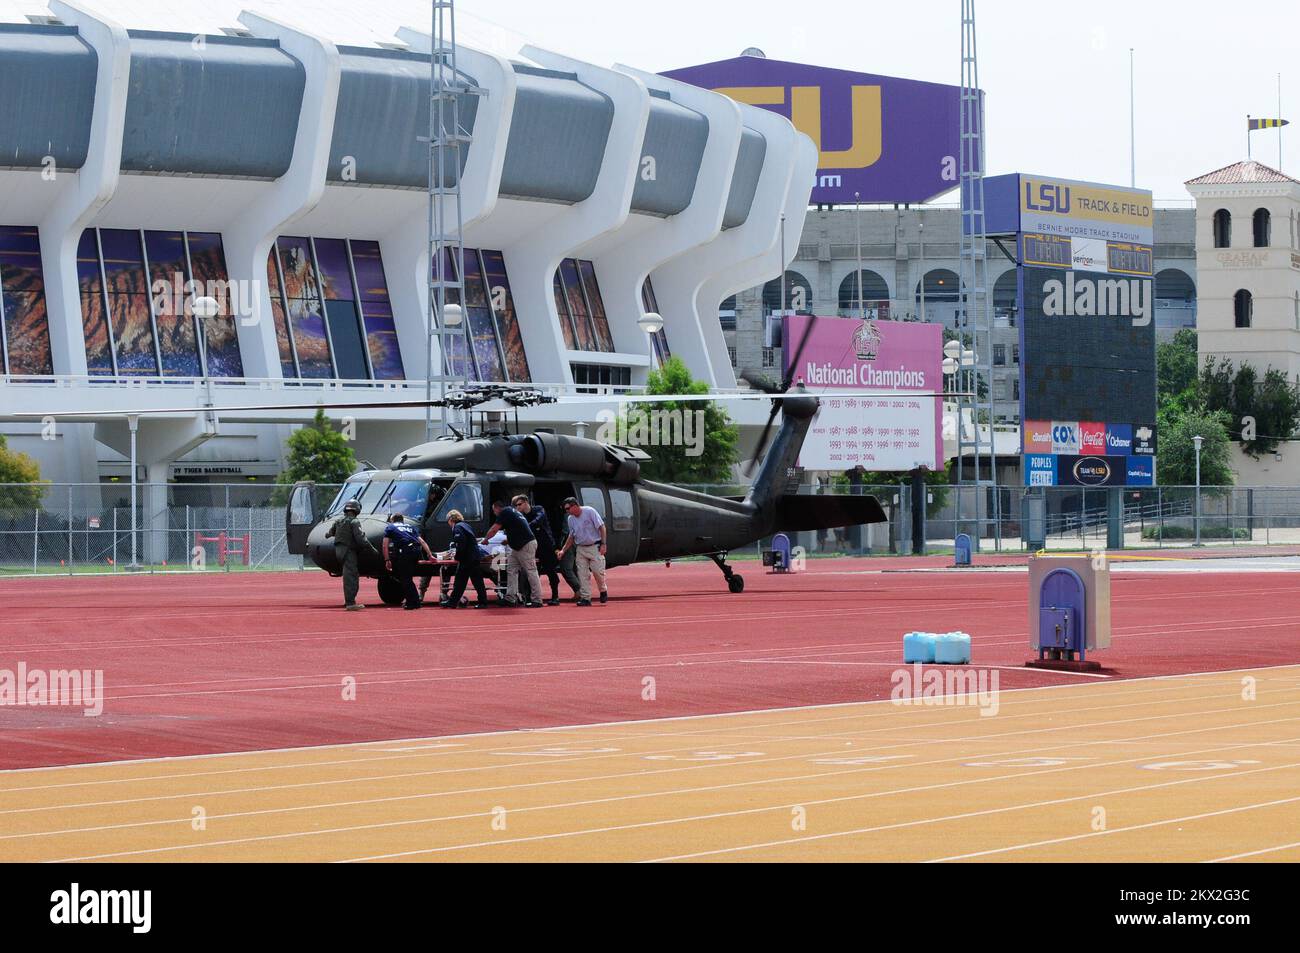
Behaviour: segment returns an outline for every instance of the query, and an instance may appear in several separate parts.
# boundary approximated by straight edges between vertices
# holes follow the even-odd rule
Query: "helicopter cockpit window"
[[[370,481],[358,497],[362,514],[380,515],[378,504],[382,501],[391,485],[391,481],[384,479],[376,479]]]
[[[430,480],[398,480],[393,483],[378,505],[378,511],[384,514],[400,513],[408,520],[417,522],[423,519],[428,498]]]
[[[340,514],[343,506],[348,500],[360,497],[367,486],[368,481],[358,480],[344,483],[338,494],[334,499],[325,514],[326,519]]]
[[[462,482],[455,485],[443,500],[438,510],[437,517],[440,521],[445,521],[447,514],[453,509],[458,510],[467,521],[477,521],[483,518],[483,501],[481,484],[474,482]]]

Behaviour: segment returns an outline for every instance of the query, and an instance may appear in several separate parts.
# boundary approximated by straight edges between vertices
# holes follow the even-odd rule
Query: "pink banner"
[[[922,465],[936,471],[942,462],[943,328],[940,324],[799,316],[786,317],[782,347],[787,361],[812,324],[797,367],[786,367],[786,374],[797,384],[802,382],[809,393],[862,391],[863,398],[827,398],[811,431],[799,463],[809,469],[839,470],[861,465],[870,470],[906,471]]]

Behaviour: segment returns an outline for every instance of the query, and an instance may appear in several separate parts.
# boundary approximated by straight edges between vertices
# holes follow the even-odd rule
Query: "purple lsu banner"
[[[790,379],[803,384],[810,395],[828,391],[841,396],[825,397],[802,448],[799,465],[812,470],[848,470],[861,466],[869,471],[909,471],[921,466],[937,471],[942,465],[942,325],[936,324],[797,316],[785,317],[786,362],[795,342],[802,341],[810,321],[813,325],[797,366],[784,368]],[[845,396],[861,390],[861,396]]]
[[[960,87],[747,56],[741,57],[664,72],[667,77],[726,94],[740,102],[769,109],[787,117],[798,130],[811,138],[821,154],[809,201],[818,204],[853,204],[857,192],[864,203],[921,203],[958,186]]]

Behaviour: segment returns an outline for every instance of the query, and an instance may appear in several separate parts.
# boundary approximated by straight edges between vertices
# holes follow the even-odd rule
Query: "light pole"
[[[855,191],[855,219],[856,241],[856,282],[859,316],[859,320],[865,320],[865,307],[863,299],[862,276],[861,234],[860,221],[860,193]]]
[[[194,298],[191,304],[191,312],[198,322],[197,330],[200,346],[200,353],[207,408],[207,429],[211,432],[215,432],[215,420],[212,395],[208,345],[206,338],[206,321],[217,316],[220,310],[220,304],[215,298],[208,296]]]
[[[1201,540],[1201,469],[1200,464],[1202,447],[1204,440],[1203,436],[1198,435],[1193,437],[1195,452],[1195,478],[1196,482],[1195,493],[1195,512],[1194,516],[1195,528],[1195,541],[1194,545],[1198,547],[1202,545]]]
[[[922,323],[926,322],[926,278],[924,236],[924,225],[921,221],[918,225],[919,245],[919,257],[921,277],[920,282],[920,319]]]

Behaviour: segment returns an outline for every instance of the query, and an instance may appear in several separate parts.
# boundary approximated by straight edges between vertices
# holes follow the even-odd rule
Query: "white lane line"
[[[645,863],[674,861],[809,841],[896,829],[1029,809],[1101,797],[1138,792],[1196,782],[1220,779],[1231,775],[1217,775],[1082,795],[934,818],[927,818],[852,831],[838,832],[752,845],[745,845],[645,861]],[[859,799],[873,795],[864,795],[818,801],[810,801],[679,818],[674,818],[576,831],[557,832],[549,834],[415,850],[344,860],[349,863],[384,860],[492,846],[559,839],[568,837],[607,833],[692,822],[723,819],[838,801]],[[1299,763],[1235,773],[1236,775],[1300,767]],[[1095,768],[1099,765],[1086,765],[1073,768]],[[1298,796],[1288,801],[1300,801]]]
[[[0,770],[0,776],[113,768],[159,764],[164,765],[237,758],[253,759],[278,754],[307,754],[340,749],[366,752],[384,745],[451,738],[486,739],[528,733],[541,735],[586,734],[589,729],[616,727],[631,728],[691,721],[709,722],[747,716],[830,711],[851,708],[853,713],[825,718],[796,718],[774,724],[800,726],[875,717],[877,713],[860,711],[869,706],[892,704],[890,699],[873,700],[671,716],[654,719],[634,719],[534,728],[516,728],[429,737],[406,738],[155,757]],[[228,770],[133,777],[119,777],[1,789],[0,793],[161,780],[167,781],[193,777],[406,759],[411,756],[394,757],[350,758],[324,762],[307,761],[276,765],[247,765]],[[1208,679],[1237,674],[1296,669],[1295,663],[1254,668],[1139,677],[1110,683],[1109,694],[1130,697],[1165,691],[1166,685],[1155,686],[1151,683],[1173,683],[1168,692],[1180,690],[1183,680]],[[692,732],[663,731],[637,732],[611,738],[650,738],[751,730],[750,725],[716,727],[712,724]],[[1068,683],[1064,684],[1003,689],[1001,695],[1064,691],[1097,683]],[[1072,710],[1078,712],[1111,709],[1126,706],[1104,705]],[[1209,695],[1154,704],[1219,697]],[[947,711],[947,706],[936,706],[937,711]],[[1034,704],[1038,699],[1030,698],[1027,704]],[[1016,699],[1002,704],[1018,704]]]
[[[1193,821],[1293,803],[1300,801],[1300,796],[1239,806],[1214,811],[1165,819],[1146,823],[1070,836],[1010,846],[931,860],[925,863],[940,863],[974,858],[1051,845],[1164,826],[1177,823]]]
[[[418,825],[491,816],[491,812],[478,811],[472,814],[408,819],[328,829],[315,829],[268,835],[258,835],[225,841],[187,844],[57,859],[50,863],[80,862],[245,843],[256,843],[302,837],[351,833],[356,831]],[[709,820],[791,809],[795,804],[780,804],[704,815],[670,818],[600,829],[558,832],[551,834],[413,850],[368,857],[346,859],[340,862],[374,861],[504,844],[554,839],[564,837],[684,823],[700,820]],[[864,800],[1000,781],[1013,780],[1029,776],[1117,766],[1148,760],[1149,756],[1099,764],[1092,763],[995,777],[975,778],[869,793],[798,802],[799,806],[814,806]],[[692,790],[624,795],[558,805],[544,805],[513,809],[519,813],[565,807],[579,807],[611,802],[617,802],[682,793],[695,793],[735,787],[742,787],[771,782],[751,781],[704,787]],[[1184,779],[1127,789],[1133,791],[1167,787],[1230,776],[1225,774]],[[1252,742],[1212,747],[1189,753],[1206,753],[1253,747]],[[1294,764],[1255,769],[1233,774],[1245,774],[1300,766],[1299,762]],[[930,823],[935,819],[924,819],[893,826],[909,826],[916,824]],[[1069,801],[1105,795],[1082,795],[1062,800]],[[849,773],[863,773],[858,769],[844,772],[827,772],[825,776]],[[1031,804],[1024,807],[1036,807],[1040,804]],[[1106,794],[1128,793],[1121,791]]]
[[[1255,857],[1276,852],[1300,848],[1300,841],[1288,844],[1280,845],[1213,859],[1205,861],[1205,863],[1219,863],[1228,862],[1251,857]]]
[[[377,775],[275,785],[262,785],[241,789],[227,789],[171,795],[157,795],[101,801],[46,805],[2,810],[0,816],[82,808],[115,806],[123,804],[171,800],[194,797],[217,797],[229,794],[245,794],[279,790],[317,787],[448,774],[466,774],[473,772],[532,766],[535,761],[519,761],[512,763],[490,764],[383,775]],[[1163,714],[1133,718],[1026,729],[1015,731],[925,739],[873,747],[865,750],[887,751],[918,746],[924,747],[944,743],[957,743],[969,741],[988,742],[1001,738],[1030,736],[1061,731],[1072,731],[1160,720],[1174,716]],[[1110,704],[1072,710],[1072,714],[1100,711],[1114,712],[1124,708],[1147,707],[1164,702],[1146,700],[1124,704]],[[896,724],[883,727],[827,734],[824,739],[831,740],[898,731]],[[604,754],[556,759],[547,763],[560,764],[605,760],[623,756]],[[1187,713],[1178,713],[1177,717],[1235,713],[1243,710],[1237,706],[1232,708],[1213,709]],[[643,755],[698,750],[698,744],[638,752]],[[665,737],[680,739],[690,732],[663,732],[642,736],[631,736],[635,739]],[[1217,699],[1217,694],[1173,699],[1169,703],[1197,702]],[[1295,702],[1280,702],[1264,705],[1253,705],[1250,710],[1259,711],[1276,707],[1292,707]],[[713,748],[752,744],[752,738],[713,744]],[[758,727],[777,728],[790,724],[802,725],[812,723],[808,719],[775,723]],[[1041,717],[1039,712],[1026,712],[1021,714],[1005,716],[1005,720]],[[940,710],[959,710],[962,706],[908,706],[924,711],[934,708]],[[1243,725],[1234,724],[1174,733],[1196,733],[1202,730],[1218,730],[1239,727]],[[819,719],[818,723],[858,719],[862,716],[848,716],[844,718]],[[945,722],[935,725],[912,726],[925,728],[942,727],[958,727]],[[485,752],[447,752],[438,754],[481,754]],[[46,786],[37,786],[18,790],[44,790]],[[367,764],[373,761],[391,759],[362,759],[359,763]],[[1247,726],[1276,723],[1271,722],[1248,722]],[[891,712],[885,711],[881,717],[887,717]],[[1055,746],[1072,748],[1078,745]],[[1278,719],[1282,722],[1296,719]],[[162,776],[168,781],[172,776]]]
[[[657,863],[687,860],[710,856],[867,834],[918,826],[1053,806],[1101,797],[1135,793],[1184,784],[1300,767],[1299,763],[1238,772],[1184,779],[1177,781],[1020,804],[938,817],[933,817],[851,830],[834,832],[672,856],[648,861]],[[1232,810],[1242,810],[1300,801],[1298,797]],[[1093,832],[1059,840],[1071,840],[1118,832],[1124,828],[1100,832]],[[1176,818],[1150,825],[1138,825],[1125,829],[1129,830],[1194,818]],[[973,858],[981,854],[964,855]],[[961,859],[953,856],[944,860]],[[996,853],[996,850],[981,853]],[[927,863],[942,862],[935,860]]]

